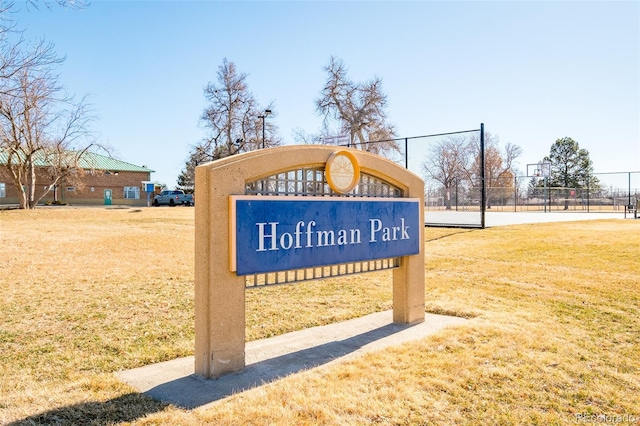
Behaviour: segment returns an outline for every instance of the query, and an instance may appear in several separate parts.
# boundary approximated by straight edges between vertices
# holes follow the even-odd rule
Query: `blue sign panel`
[[[232,198],[232,216],[235,220],[235,259],[235,269],[238,275],[269,272],[395,257],[418,254],[420,247],[419,199],[308,198],[304,197],[262,197],[237,196]]]

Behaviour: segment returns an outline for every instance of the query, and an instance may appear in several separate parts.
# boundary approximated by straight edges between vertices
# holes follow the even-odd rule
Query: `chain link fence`
[[[425,186],[425,225],[430,226],[448,226],[471,227],[482,227],[482,186],[471,186],[462,181],[453,183],[449,188],[429,182]]]
[[[458,149],[472,150],[471,158],[479,159],[484,149],[484,124],[478,129],[429,135],[404,139],[405,166],[425,180],[425,226],[484,228],[483,191],[484,178],[480,161],[473,161],[467,164],[463,174],[460,170],[460,164],[455,157],[458,153],[452,152]],[[429,158],[438,158],[439,162],[429,163]],[[438,155],[434,156],[435,151]]]
[[[482,173],[481,154],[484,150],[484,124],[478,129],[394,139],[393,141],[399,149],[399,156],[393,160],[425,179],[425,226],[485,227],[485,212],[531,212],[535,211],[548,212],[555,211],[624,213],[640,199],[640,171],[594,173],[591,180],[581,186],[569,187],[550,186],[548,178],[511,174],[507,177],[495,177]],[[443,169],[429,172],[425,171],[425,159],[433,155],[432,147],[455,144],[457,139],[469,142],[476,160],[467,166],[462,173],[458,170],[454,174],[446,170],[446,164],[436,165]],[[441,158],[456,154],[442,152]],[[372,141],[373,144],[387,141]]]
[[[368,141],[363,144],[383,144],[392,145],[399,150],[394,158],[391,154],[390,159],[403,166],[425,180],[425,175],[432,175],[425,182],[425,225],[429,226],[481,228],[485,226],[483,204],[484,195],[483,190],[484,176],[480,160],[465,165],[464,178],[453,177],[451,170],[446,169],[448,165],[437,166],[429,173],[425,173],[424,160],[432,157],[433,147],[445,149],[447,145],[455,145],[460,141],[459,149],[471,149],[473,158],[484,160],[484,127],[482,123],[478,129],[454,131],[450,132],[385,140]],[[330,138],[343,146],[350,146],[344,137]],[[453,158],[449,158],[447,152],[442,152],[442,158],[452,162],[449,166],[454,165]],[[459,163],[455,163],[456,173],[459,173]],[[369,151],[377,152],[375,148]]]
[[[504,179],[491,179],[487,186],[487,211],[552,211],[597,212],[624,212],[626,206],[635,205],[640,198],[640,171],[625,172],[595,173],[593,181],[581,187],[564,187],[550,186],[544,178],[520,176]]]

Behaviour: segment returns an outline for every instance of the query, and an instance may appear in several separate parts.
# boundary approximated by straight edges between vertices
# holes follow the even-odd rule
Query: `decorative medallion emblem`
[[[360,175],[360,169],[357,161],[354,155],[350,151],[343,150],[332,153],[326,163],[325,170],[326,178],[329,185],[332,190],[341,194],[345,194],[353,190],[359,181]]]

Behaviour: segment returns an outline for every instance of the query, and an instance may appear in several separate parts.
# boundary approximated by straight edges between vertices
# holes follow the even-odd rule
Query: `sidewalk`
[[[424,322],[413,326],[392,323],[392,311],[385,311],[347,321],[302,330],[258,341],[248,342],[245,347],[246,359],[246,369],[242,372],[227,375],[215,380],[208,380],[194,375],[194,357],[188,357],[116,373],[117,377],[137,390],[155,399],[189,409],[206,406],[238,392],[260,386],[291,374],[323,365],[344,361],[372,351],[423,338],[451,325],[464,324],[467,320],[462,318],[430,314],[426,314]]]
[[[572,212],[574,211],[560,212],[555,211],[553,212],[486,212],[485,219],[487,228],[488,227],[522,224],[547,223],[554,222],[579,221],[589,220],[612,219],[624,219],[624,212]]]
[[[485,214],[485,226],[489,227],[524,224],[576,221],[608,219],[624,219],[624,212],[577,212],[573,211],[533,212],[507,212],[487,211]],[[458,224],[474,224],[479,225],[481,220],[480,212],[435,210],[425,210],[425,224],[436,226],[446,227],[448,225],[454,227]]]

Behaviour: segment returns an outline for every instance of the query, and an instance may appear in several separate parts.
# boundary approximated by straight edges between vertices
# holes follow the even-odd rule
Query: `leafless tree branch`
[[[329,135],[328,129],[337,122],[341,134],[349,134],[349,144],[354,147],[379,154],[383,154],[391,152],[399,152],[399,147],[394,139],[395,133],[394,127],[387,122],[385,111],[387,104],[386,96],[382,91],[382,80],[378,77],[364,83],[356,84],[347,77],[347,69],[342,61],[332,56],[324,69],[328,75],[325,85],[316,101],[316,111],[323,116],[323,134]]]

